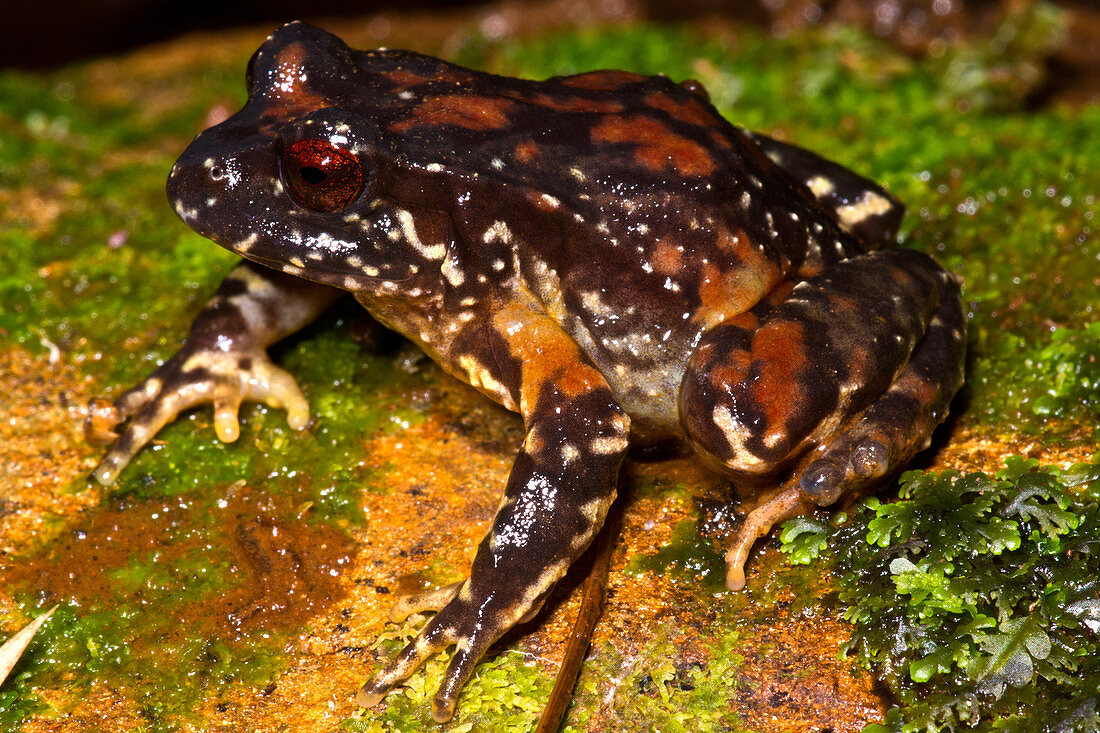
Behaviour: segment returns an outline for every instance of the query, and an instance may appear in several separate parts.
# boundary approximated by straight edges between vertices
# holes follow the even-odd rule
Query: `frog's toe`
[[[396,623],[402,623],[412,614],[427,611],[439,611],[449,603],[458,593],[462,586],[464,581],[460,581],[431,591],[403,596],[398,599],[391,608],[389,614],[389,620]]]
[[[185,391],[162,394],[132,415],[130,421],[113,446],[93,471],[93,477],[103,485],[110,485],[115,481],[118,475],[142,447],[147,444],[162,427],[172,420],[182,411],[202,401],[201,395]]]
[[[164,381],[159,375],[159,370],[139,384],[121,394],[114,402],[114,407],[120,412],[120,419],[133,416],[137,412],[149,404],[159,393],[163,387]]]
[[[218,439],[224,442],[233,442],[238,439],[240,432],[240,426],[238,417],[242,396],[235,392],[219,394],[214,399],[214,427]]]
[[[263,402],[273,408],[287,410],[287,424],[294,430],[303,430],[309,423],[309,404],[293,376],[289,372],[266,360],[253,368],[247,379],[245,398]]]
[[[766,535],[774,525],[797,514],[803,507],[800,487],[796,484],[786,486],[771,498],[750,512],[739,529],[725,556],[726,570],[726,585],[729,590],[738,591],[744,588],[746,584],[744,569],[752,547],[756,540]]]

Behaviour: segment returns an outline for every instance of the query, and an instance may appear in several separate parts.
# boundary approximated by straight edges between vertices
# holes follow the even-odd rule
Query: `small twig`
[[[584,582],[582,600],[549,700],[544,708],[535,733],[558,733],[565,713],[572,699],[573,691],[589,646],[594,628],[599,619],[606,596],[608,574],[612,548],[619,532],[620,511],[618,506],[613,506],[609,512],[602,530],[597,538],[591,570]]]

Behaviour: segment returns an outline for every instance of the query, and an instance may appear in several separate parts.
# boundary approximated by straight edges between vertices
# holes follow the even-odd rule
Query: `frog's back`
[[[464,179],[484,178],[527,195],[534,204],[565,211],[585,229],[596,234],[627,235],[640,228],[642,236],[651,240],[663,221],[670,231],[719,227],[740,232],[786,269],[801,262],[808,246],[805,226],[769,219],[766,209],[787,210],[814,209],[824,228],[833,223],[805,188],[768,159],[748,135],[722,118],[696,84],[679,85],[662,76],[648,77],[624,71],[597,71],[539,81],[521,80],[473,71],[433,58],[406,51],[368,51],[355,54],[364,82],[357,97],[360,111],[385,129],[407,165],[449,173]]]

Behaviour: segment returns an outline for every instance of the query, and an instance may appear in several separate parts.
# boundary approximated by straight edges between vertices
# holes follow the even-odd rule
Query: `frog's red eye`
[[[285,149],[282,160],[282,176],[292,197],[298,204],[313,210],[328,213],[335,212],[347,207],[357,199],[364,187],[365,173],[357,157],[352,153],[325,140],[307,139],[293,143]]]

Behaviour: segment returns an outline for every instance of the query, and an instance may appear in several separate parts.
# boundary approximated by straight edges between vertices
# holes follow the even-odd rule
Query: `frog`
[[[302,431],[311,424],[308,402],[292,375],[273,362],[267,349],[305,326],[349,292],[374,320],[406,337],[445,371],[521,417],[524,433],[494,518],[464,581],[399,599],[389,617],[399,623],[415,612],[435,612],[412,642],[373,673],[355,699],[372,708],[428,658],[455,647],[430,708],[435,721],[452,719],[459,693],[480,660],[503,634],[537,614],[553,588],[594,539],[619,492],[620,471],[631,446],[673,441],[755,500],[728,546],[726,584],[740,591],[753,545],[779,522],[873,489],[927,447],[963,380],[966,325],[959,279],[923,253],[897,246],[904,206],[883,187],[803,147],[735,126],[718,112],[701,83],[605,69],[538,81],[488,74],[407,50],[354,50],[324,30],[295,21],[272,32],[247,63],[248,100],[238,112],[198,135],[177,160],[167,180],[167,196],[184,224],[242,257],[195,318],[180,350],[113,403],[121,429],[93,476],[108,485],[163,426],[190,408],[211,404],[218,439],[237,440],[241,402],[254,400],[285,411],[289,426]]]

